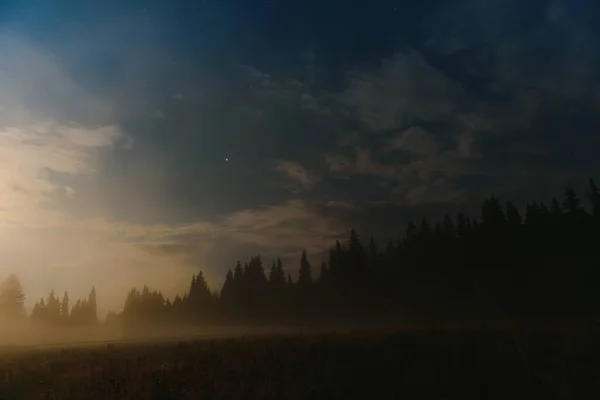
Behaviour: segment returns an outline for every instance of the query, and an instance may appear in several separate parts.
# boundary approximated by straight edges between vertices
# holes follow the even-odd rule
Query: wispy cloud
[[[94,161],[95,152],[112,145],[120,138],[121,133],[117,127],[109,126],[98,128],[88,128],[76,125],[70,126],[46,122],[33,125],[25,125],[0,128],[0,185],[2,189],[0,196],[0,224],[42,225],[57,217],[56,213],[45,208],[52,198],[62,193],[72,197],[76,191],[72,188],[61,184],[52,179],[52,173],[59,173],[73,175],[94,173]]]
[[[326,203],[326,207],[331,208],[338,208],[352,210],[356,210],[357,206],[351,202],[350,201],[342,200],[332,200]]]
[[[327,249],[332,240],[346,235],[348,227],[334,218],[328,217],[312,208],[303,200],[291,200],[283,205],[266,207],[259,210],[249,210],[237,212],[227,217],[221,229],[232,238],[243,242],[282,248],[304,248],[313,253]]]
[[[396,202],[413,205],[431,203],[449,203],[463,199],[465,191],[456,186],[452,181],[464,175],[495,175],[499,172],[493,166],[482,163],[476,143],[470,134],[466,133],[458,135],[454,143],[449,146],[443,146],[424,130],[411,128],[406,132],[402,132],[395,138],[384,141],[381,147],[374,149],[356,147],[354,157],[337,154],[327,155],[325,159],[331,174],[363,175],[370,176],[393,188],[390,193],[390,198]],[[381,162],[380,155],[386,156],[390,150],[403,150],[409,152],[409,157],[402,161],[395,159]]]
[[[331,105],[323,94],[325,93],[318,93],[307,83],[297,79],[291,78],[279,78],[267,73],[260,71],[254,67],[245,65],[241,68],[245,75],[248,77],[252,92],[252,97],[258,101],[258,106],[263,105],[266,103],[272,105],[281,105],[311,112],[315,115],[327,116],[332,113]]]
[[[199,249],[205,249],[211,242],[226,238],[233,247],[236,243],[268,247],[275,251],[283,249],[305,249],[310,253],[317,253],[327,248],[332,240],[346,235],[349,226],[333,217],[329,216],[321,209],[303,200],[293,199],[282,204],[251,209],[243,209],[221,217],[211,222],[199,221],[173,225],[161,224],[137,224],[126,222],[117,222],[104,219],[90,219],[78,222],[76,227],[93,232],[97,235],[112,237],[115,242],[135,245],[148,250],[155,254],[159,253],[170,256],[190,255]],[[349,202],[344,206],[351,207]]]
[[[588,149],[593,145],[598,125],[598,91],[600,80],[596,66],[600,59],[596,36],[591,27],[591,20],[575,15],[564,2],[553,2],[535,18],[516,1],[484,2],[465,0],[451,6],[442,6],[432,11],[423,23],[421,34],[428,38],[426,45],[387,57],[376,67],[350,69],[347,73],[347,88],[337,99],[353,110],[362,127],[360,139],[354,138],[351,145],[356,150],[352,155],[346,145],[328,153],[325,160],[333,176],[369,176],[395,189],[389,194],[394,200],[412,204],[462,201],[478,191],[486,193],[493,189],[482,183],[469,186],[464,183],[472,180],[493,182],[496,187],[524,187],[539,186],[551,179],[562,182],[590,169],[592,157]],[[528,159],[522,150],[526,149],[544,149],[543,154],[537,151]],[[526,20],[532,23],[516,32],[514,26],[523,26]],[[563,134],[573,129],[573,135]]]
[[[418,154],[431,155],[436,154],[439,150],[440,145],[434,137],[425,129],[419,126],[412,126],[394,137],[386,140],[384,142],[389,144],[391,150],[403,150]]]
[[[396,129],[402,129],[423,120],[431,122],[449,120],[456,112],[460,101],[466,97],[461,85],[452,81],[426,62],[417,52],[407,54],[398,54],[391,58],[383,61],[383,66],[377,70],[358,70],[349,72],[349,84],[346,90],[339,98],[341,102],[355,109],[366,128],[375,133]]]
[[[305,167],[298,163],[293,161],[277,160],[275,170],[282,173],[295,184],[299,184],[303,189],[309,188],[315,183],[316,179],[308,173]]]

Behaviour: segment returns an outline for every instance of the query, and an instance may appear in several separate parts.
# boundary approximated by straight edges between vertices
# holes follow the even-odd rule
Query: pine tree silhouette
[[[4,280],[0,286],[0,313],[6,318],[10,320],[15,320],[20,318],[25,315],[25,310],[24,306],[25,296],[20,282],[16,275],[11,274]]]
[[[61,317],[62,318],[64,322],[68,322],[69,317],[70,313],[69,306],[69,297],[67,291],[65,291],[61,302],[61,307],[60,311]]]
[[[310,286],[312,283],[312,277],[311,266],[308,260],[307,255],[305,250],[303,250],[300,264],[299,275],[297,283],[299,287],[304,288]]]

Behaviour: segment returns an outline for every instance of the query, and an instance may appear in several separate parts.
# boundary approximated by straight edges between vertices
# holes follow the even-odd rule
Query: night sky
[[[17,272],[31,296],[41,296],[51,289],[85,294],[94,284],[105,307],[118,306],[130,286],[148,284],[168,294],[181,291],[200,267],[215,289],[236,260],[260,253],[266,261],[281,255],[295,272],[303,247],[316,262],[336,239],[345,237],[354,226],[366,241],[371,234],[381,243],[401,235],[409,219],[433,218],[460,210],[475,212],[482,199],[493,193],[518,204],[559,194],[565,184],[579,189],[600,171],[600,31],[594,25],[599,10],[592,0],[561,1],[481,0],[401,2],[293,1],[267,0],[239,1],[191,1],[59,1],[3,2],[0,16],[0,273]]]

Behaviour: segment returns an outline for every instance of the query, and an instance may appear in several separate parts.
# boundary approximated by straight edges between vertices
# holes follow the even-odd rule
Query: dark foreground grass
[[[0,399],[292,399],[505,399],[513,397],[527,399],[590,399],[600,393],[599,342],[594,335],[540,333],[516,336],[504,331],[464,331],[460,332],[414,332],[410,333],[251,337],[246,338],[151,344],[105,345],[97,347],[10,352],[0,355]]]

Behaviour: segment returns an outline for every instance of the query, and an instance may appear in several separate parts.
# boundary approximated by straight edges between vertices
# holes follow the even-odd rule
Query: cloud
[[[67,126],[50,122],[40,122],[36,124],[4,127],[0,129],[0,186],[2,190],[0,197],[0,224],[33,225],[45,225],[58,216],[53,210],[45,210],[44,207],[53,197],[62,193],[70,197],[75,194],[75,189],[60,184],[52,179],[52,173],[74,175],[94,173],[94,156],[96,151],[113,145],[121,138],[121,133],[117,127],[111,126],[96,128],[88,128],[77,125]]]
[[[598,168],[589,151],[594,146],[599,126],[597,92],[600,87],[598,38],[591,21],[565,2],[551,2],[545,12],[534,12],[515,0],[492,2],[465,0],[451,6],[443,5],[430,11],[416,36],[424,39],[424,45],[417,39],[412,42],[413,48],[384,57],[377,66],[350,68],[347,72],[347,87],[337,99],[352,109],[361,126],[359,138],[328,152],[325,160],[331,175],[376,180],[381,188],[392,188],[388,198],[407,204],[464,202],[485,194],[521,187],[542,193],[548,181],[567,182]]]
[[[419,126],[413,126],[403,132],[395,137],[387,141],[389,144],[391,149],[400,150],[405,150],[413,153],[431,155],[437,153],[439,150],[439,144],[435,138],[426,130]]]
[[[498,118],[494,109],[473,96],[462,82],[454,79],[444,71],[430,63],[417,51],[411,50],[383,59],[380,68],[352,70],[348,73],[348,86],[338,100],[352,108],[364,128],[362,132],[363,139],[354,139],[354,154],[349,153],[342,145],[339,152],[329,152],[324,159],[332,175],[368,176],[379,181],[382,188],[389,187],[389,199],[403,204],[436,203],[463,201],[465,192],[456,181],[463,176],[478,176],[496,173],[495,168],[484,161],[481,145],[487,137],[498,131]]]
[[[416,205],[431,204],[450,204],[461,200],[461,199],[465,194],[465,190],[458,188],[448,179],[441,178],[431,182],[428,182],[419,186],[410,187],[408,190],[404,191],[399,188],[394,189],[393,193],[399,202],[412,206]]]
[[[275,169],[280,172],[284,174],[291,180],[300,185],[304,188],[308,188],[312,186],[315,182],[315,178],[311,176],[305,168],[300,164],[296,162],[283,160],[277,160]]]
[[[370,149],[360,148],[356,148],[356,162],[355,171],[360,174],[371,175],[380,177],[393,179],[399,176],[400,170],[399,165],[388,164],[384,164],[372,159],[372,152]]]
[[[280,206],[270,206],[257,210],[245,210],[234,213],[226,218],[219,229],[230,237],[241,242],[267,246],[275,248],[304,248],[312,253],[328,248],[332,240],[346,235],[347,227],[336,220],[318,212],[306,202],[301,200],[291,200]]]
[[[338,220],[328,216],[320,208],[300,199],[291,199],[282,204],[241,210],[217,218],[213,221],[200,221],[178,224],[138,224],[126,222],[118,222],[105,219],[88,219],[77,223],[78,228],[93,231],[100,235],[111,235],[116,242],[139,245],[154,252],[179,255],[185,253],[186,248],[193,252],[196,245],[206,249],[210,241],[225,238],[239,243],[270,247],[271,249],[304,248],[313,254],[330,245],[330,240],[345,235],[348,227]]]
[[[352,166],[352,161],[347,157],[343,155],[339,154],[326,154],[324,157],[324,161],[328,164],[330,172],[334,173],[339,172],[344,172],[351,171],[353,167]]]
[[[395,160],[387,162],[379,161],[377,155],[382,152],[370,149],[357,147],[354,159],[338,154],[331,154],[326,156],[325,160],[329,165],[330,173],[338,173],[342,172],[357,175],[368,175],[382,179],[408,182],[416,180],[425,180],[438,175],[454,177],[462,173],[478,173],[478,163],[474,163],[477,154],[475,145],[462,138],[455,146],[438,153],[436,149],[433,153],[417,153],[416,157],[410,158],[403,162]]]
[[[414,205],[432,203],[450,203],[468,200],[467,191],[454,182],[464,176],[495,176],[506,171],[506,167],[501,168],[482,159],[476,142],[472,134],[468,132],[457,135],[454,141],[445,146],[434,139],[428,132],[421,128],[412,128],[389,139],[382,140],[381,145],[372,149],[360,147],[356,147],[354,157],[338,154],[328,154],[325,159],[333,176],[344,174],[351,177],[366,176],[376,179],[382,188],[390,188],[388,200],[401,204]],[[408,152],[409,156],[404,158],[388,157],[391,150],[403,150]]]
[[[346,236],[349,229],[348,225],[339,219],[329,215],[322,209],[302,200],[294,199],[279,205],[241,210],[219,218],[212,222],[199,221],[176,225],[153,224],[145,225],[125,223],[117,223],[105,220],[87,221],[86,228],[105,236],[111,232],[118,243],[127,243],[145,251],[154,256],[159,256],[184,263],[195,259],[198,253],[214,250],[217,242],[228,248],[244,245],[249,245],[256,249],[261,249],[263,255],[272,256],[288,252],[297,252],[304,249],[310,254],[320,254],[330,246],[333,241]],[[223,276],[219,276],[212,283],[219,284]],[[210,268],[209,274],[216,272]]]
[[[64,71],[64,67],[54,54],[43,50],[14,33],[6,31],[0,31],[0,49],[4,55],[0,64],[0,72],[2,76],[0,134],[0,224],[7,226],[54,226],[64,221],[67,216],[66,211],[57,206],[56,199],[77,197],[79,188],[70,184],[72,179],[89,179],[101,164],[102,153],[131,140],[111,117],[111,107],[104,101],[82,87]]]
[[[456,112],[460,101],[466,96],[460,84],[452,81],[430,65],[416,52],[405,54],[397,54],[390,58],[382,61],[382,67],[378,70],[353,70],[348,73],[349,84],[346,89],[338,98],[343,104],[353,108],[366,128],[374,133],[406,128],[410,125],[425,121],[429,122],[450,120]]]
[[[332,200],[328,202],[327,201],[326,207],[331,208],[339,208],[351,210],[356,210],[357,208],[352,202],[343,200]]]
[[[560,1],[549,1],[545,10],[524,7],[517,0],[506,0],[485,3],[475,0],[462,0],[451,6],[443,6],[432,12],[423,26],[428,36],[426,48],[435,54],[455,58],[462,69],[476,78],[484,78],[489,84],[490,93],[500,94],[513,100],[525,94],[534,102],[527,107],[514,109],[518,113],[536,113],[560,99],[570,101],[589,101],[598,85],[598,74],[595,66],[599,59],[599,50],[592,20],[576,10],[577,6]]]
[[[464,158],[479,158],[481,155],[478,149],[475,137],[473,133],[469,131],[460,133],[456,140],[456,153],[459,157]]]
[[[270,105],[281,105],[311,112],[315,115],[326,116],[330,115],[333,111],[330,104],[327,100],[326,96],[311,88],[310,84],[294,78],[276,77],[270,74],[260,71],[254,67],[245,64],[241,69],[245,76],[249,78],[249,83],[252,93],[252,97],[258,101],[258,105],[263,105],[266,103]]]

